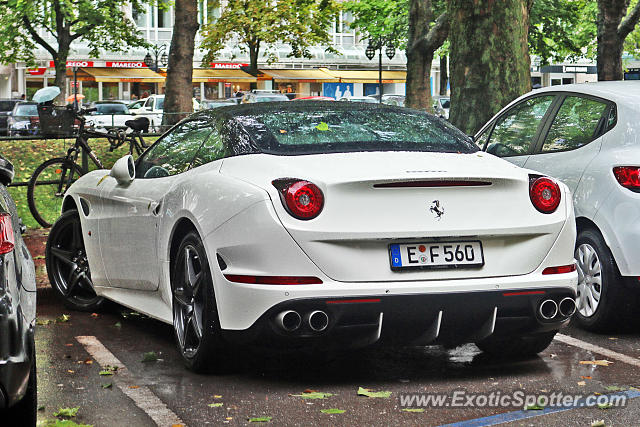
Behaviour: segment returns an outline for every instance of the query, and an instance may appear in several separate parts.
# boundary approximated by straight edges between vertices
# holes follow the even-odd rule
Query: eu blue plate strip
[[[523,410],[498,414],[491,416],[463,421],[439,426],[441,427],[472,427],[491,426],[519,420],[525,419],[576,409],[584,406],[585,402],[583,398],[576,406],[560,407],[548,407],[541,410]],[[619,395],[625,395],[629,399],[640,397],[640,391],[634,390],[628,390],[623,392],[613,394],[608,396]]]
[[[401,267],[402,265],[401,259],[400,248],[398,244],[392,244],[391,246],[390,244],[390,249],[392,262],[392,266],[395,267]]]

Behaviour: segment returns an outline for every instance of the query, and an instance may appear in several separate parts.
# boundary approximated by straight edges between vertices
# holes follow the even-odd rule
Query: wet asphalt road
[[[610,394],[616,389],[634,391],[633,387],[640,387],[640,363],[625,362],[557,341],[537,358],[524,361],[502,361],[485,357],[473,344],[447,350],[437,347],[394,349],[369,349],[322,359],[306,355],[277,356],[254,352],[242,352],[237,355],[237,365],[226,375],[196,375],[185,370],[175,349],[170,326],[116,307],[97,314],[70,312],[61,305],[48,288],[40,288],[39,293],[36,341],[38,360],[40,420],[51,420],[55,411],[62,407],[80,407],[75,422],[100,426],[156,426],[151,417],[123,392],[146,388],[186,425],[268,425],[248,422],[252,417],[271,417],[270,425],[439,425],[507,413],[518,411],[523,407],[491,408],[428,408],[423,412],[403,412],[398,397],[400,393],[450,393],[456,390],[478,393],[499,392],[503,395],[519,390],[532,394],[559,392],[586,395],[592,393]],[[566,425],[589,426],[595,421],[604,420],[605,425],[640,425],[640,398],[632,398],[624,408],[580,408],[513,421],[509,425]],[[564,334],[633,358],[640,358],[640,329],[619,335],[595,335],[569,327]],[[93,336],[127,368],[126,383],[123,371],[110,376],[100,376],[101,367],[78,340],[76,336]],[[358,387],[391,392],[389,399],[357,396]],[[294,395],[313,390],[334,394],[326,399],[303,399]],[[604,359],[613,361],[609,366],[586,365],[579,362]],[[153,351],[160,358],[156,362],[142,362],[144,354]],[[341,414],[325,414],[320,410],[333,408],[346,411]],[[55,321],[63,313],[71,315],[67,322]],[[542,410],[528,410],[527,414],[541,414]],[[208,407],[214,403],[223,403],[216,407]],[[487,419],[476,425],[487,425]]]

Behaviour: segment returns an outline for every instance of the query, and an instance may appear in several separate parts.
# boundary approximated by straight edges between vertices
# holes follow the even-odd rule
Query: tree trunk
[[[637,23],[640,16],[640,3],[637,3],[625,18],[631,0],[598,0],[597,29],[597,64],[598,80],[623,80],[622,56],[624,41],[627,36],[633,29]]]
[[[62,56],[60,55],[54,58],[55,76],[54,85],[60,88],[61,94],[56,98],[56,103],[63,105],[66,101],[66,69],[67,53]]]
[[[432,111],[430,74],[434,53],[446,40],[449,28],[447,14],[442,14],[433,24],[433,14],[431,0],[410,0],[409,33],[406,52],[407,56],[407,72],[405,105],[410,108]]]
[[[530,58],[528,50],[528,39],[529,13],[532,0],[452,0],[449,4],[449,13],[451,17],[450,40],[450,57],[451,105],[449,121],[468,134],[473,134],[501,108],[517,97],[531,90],[530,65]]]
[[[440,87],[439,94],[442,96],[446,96],[448,91],[448,56],[443,54],[440,58]]]
[[[250,64],[249,69],[249,73],[253,75],[253,76],[257,76],[258,72],[258,68],[259,46],[259,42],[254,43],[250,43],[249,46]]]
[[[193,88],[192,79],[195,36],[199,27],[197,20],[197,0],[176,0],[174,8],[175,12],[175,20],[168,61],[163,121],[163,126],[170,126],[176,123],[193,111]]]

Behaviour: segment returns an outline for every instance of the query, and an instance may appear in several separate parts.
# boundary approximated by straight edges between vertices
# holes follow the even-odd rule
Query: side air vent
[[[88,217],[90,213],[90,206],[88,201],[83,198],[79,198],[80,202],[81,208],[86,218],[87,217]]]
[[[221,271],[224,271],[227,267],[227,265],[223,258],[219,255],[221,254],[216,254],[217,256],[217,260]]]

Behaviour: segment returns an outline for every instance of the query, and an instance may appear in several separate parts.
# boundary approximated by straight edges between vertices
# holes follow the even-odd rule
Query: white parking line
[[[640,367],[640,359],[636,358],[601,347],[563,334],[556,334],[554,339],[560,342],[579,348],[603,355],[609,358],[638,367]]]
[[[76,340],[83,345],[86,350],[98,363],[103,368],[110,366],[118,366],[117,372],[114,378],[114,382],[121,391],[131,399],[141,409],[159,426],[185,425],[177,415],[173,412],[146,386],[139,386],[134,382],[132,377],[125,365],[121,362],[94,336],[76,336]]]

